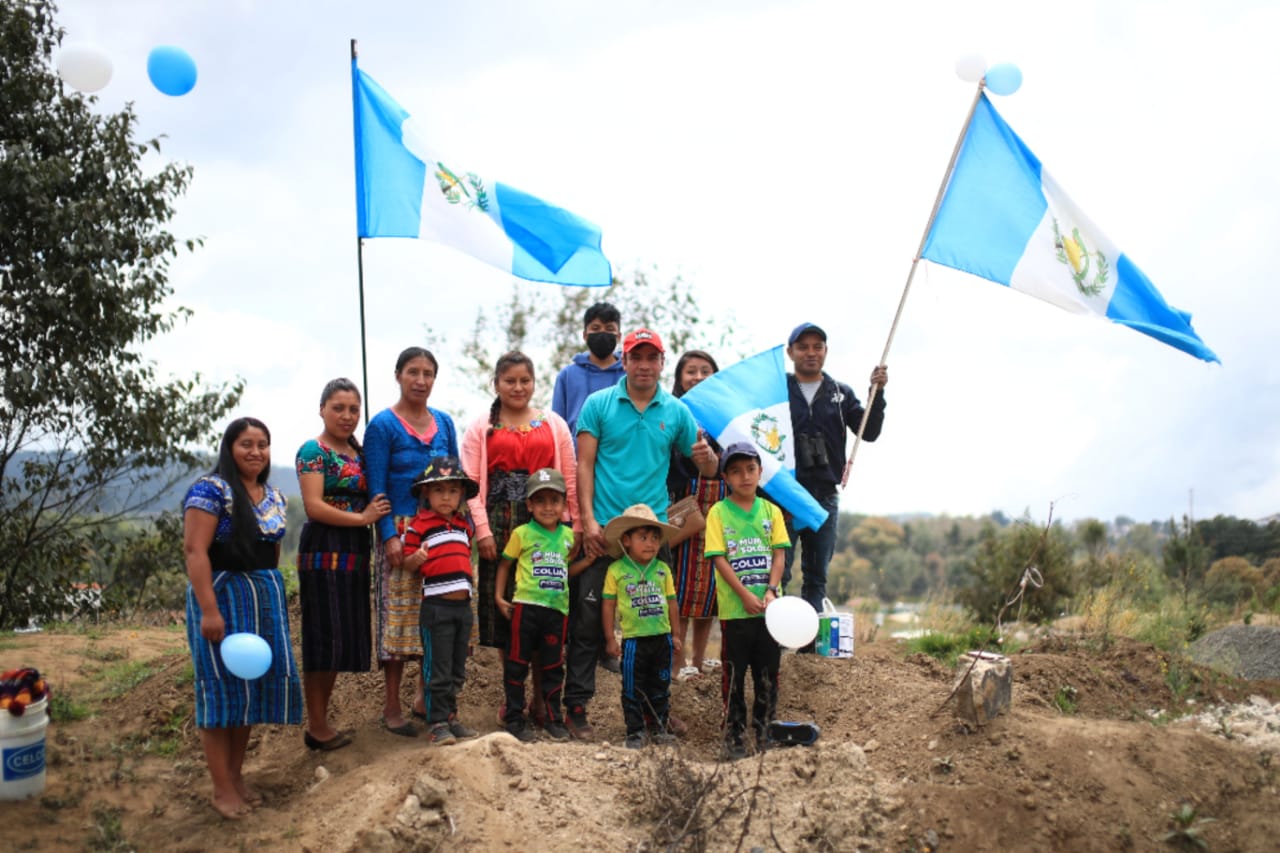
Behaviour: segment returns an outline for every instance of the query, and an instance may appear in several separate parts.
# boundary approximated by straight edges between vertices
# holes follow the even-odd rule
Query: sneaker
[[[564,721],[571,736],[578,740],[589,742],[594,740],[594,730],[587,718],[586,711],[583,706],[572,706],[568,711]]]
[[[469,739],[478,736],[478,731],[467,726],[455,718],[451,718],[448,722],[449,729],[456,739]]]
[[[735,736],[725,740],[723,755],[726,759],[732,761],[740,760],[746,757],[746,749],[744,741],[741,736]]]
[[[537,740],[536,732],[528,724],[525,720],[522,719],[506,725],[506,731],[522,743],[531,743]]]
[[[600,661],[600,666],[607,671],[617,674],[621,673],[620,659],[612,656],[608,656]]]
[[[675,745],[679,740],[675,735],[665,732],[656,732],[650,734],[650,740],[654,745],[663,746]]]
[[[428,728],[426,735],[428,742],[441,746],[455,744],[457,739],[447,722],[440,722],[432,725]]]
[[[569,730],[563,722],[554,720],[547,720],[543,727],[546,734],[550,740],[557,742],[564,742],[570,740],[571,736]]]
[[[637,750],[642,749],[647,743],[646,733],[640,732],[626,734],[624,745],[626,749]]]

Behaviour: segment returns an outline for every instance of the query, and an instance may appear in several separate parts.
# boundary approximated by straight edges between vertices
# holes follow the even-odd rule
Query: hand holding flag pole
[[[913,258],[903,291],[878,366],[885,367],[895,334],[902,315],[915,273],[929,235],[941,205],[970,123],[985,88],[985,78],[977,80],[977,90],[951,155],[917,251]],[[847,486],[857,452],[862,440],[872,407],[882,385],[872,383],[869,388],[862,418],[842,476],[841,485],[842,489]]]

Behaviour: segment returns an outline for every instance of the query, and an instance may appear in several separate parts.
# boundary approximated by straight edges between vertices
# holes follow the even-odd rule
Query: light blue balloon
[[[986,72],[985,78],[986,82],[986,88],[994,94],[1005,96],[1015,93],[1022,84],[1022,74],[1019,68],[1011,63],[1000,63],[989,68]]]
[[[197,70],[195,62],[187,52],[178,47],[161,45],[152,49],[147,59],[147,72],[152,83],[162,93],[175,97],[184,95],[192,90],[197,81]]]
[[[265,674],[270,668],[272,661],[272,652],[268,643],[261,637],[252,633],[236,633],[226,636],[223,640],[220,647],[221,656],[226,669],[236,676],[246,680],[254,680]]]

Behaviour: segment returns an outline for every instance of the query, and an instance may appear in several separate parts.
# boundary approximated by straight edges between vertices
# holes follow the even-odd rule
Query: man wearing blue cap
[[[846,460],[846,430],[857,433],[865,410],[850,387],[833,379],[823,371],[827,354],[827,335],[820,326],[805,322],[796,327],[788,338],[787,354],[794,366],[794,372],[787,377],[796,457],[796,479],[828,511],[828,518],[818,530],[796,531],[791,520],[786,523],[791,540],[800,544],[802,581],[801,596],[820,612],[825,595],[828,565],[833,554],[837,535],[838,493]],[[876,393],[863,436],[864,440],[873,441],[881,434],[886,400],[883,393]],[[881,389],[888,383],[887,366],[879,365],[873,369],[870,381]],[[783,583],[784,588],[791,579],[794,551],[787,550]],[[800,651],[812,651],[812,645]]]

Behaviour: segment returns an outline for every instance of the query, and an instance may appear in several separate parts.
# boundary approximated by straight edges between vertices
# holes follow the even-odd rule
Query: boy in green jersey
[[[722,694],[726,705],[725,754],[733,760],[746,756],[744,737],[746,727],[745,678],[748,667],[752,671],[754,691],[752,722],[758,749],[767,746],[767,726],[776,713],[781,648],[768,632],[764,616],[765,607],[778,597],[789,542],[781,508],[757,496],[761,472],[759,451],[749,442],[730,443],[722,456],[721,469],[731,494],[714,505],[707,515],[705,534],[705,556],[713,560],[717,573],[717,603],[722,635]]]
[[[563,653],[569,602],[569,579],[586,565],[569,566],[575,537],[570,527],[561,523],[566,501],[566,487],[562,474],[548,467],[531,473],[526,484],[526,500],[533,520],[512,530],[496,572],[495,605],[512,625],[507,658],[504,665],[505,701],[503,721],[507,731],[522,742],[532,742],[537,737],[525,714],[525,680],[533,664],[541,671],[544,730],[553,741],[569,740],[561,709],[561,696],[564,676]],[[503,597],[513,564],[516,568],[515,591],[510,602]]]
[[[680,650],[679,609],[672,605],[676,598],[671,568],[656,556],[669,535],[679,529],[660,521],[646,504],[635,504],[609,522],[604,532],[609,554],[619,558],[608,566],[604,582],[601,609],[607,655],[621,657],[622,705],[627,731],[625,746],[630,749],[641,749],[650,737],[654,743],[672,743],[675,737],[667,731],[669,719],[671,662],[674,650]],[[620,646],[614,633],[615,614],[620,617],[623,640]]]

